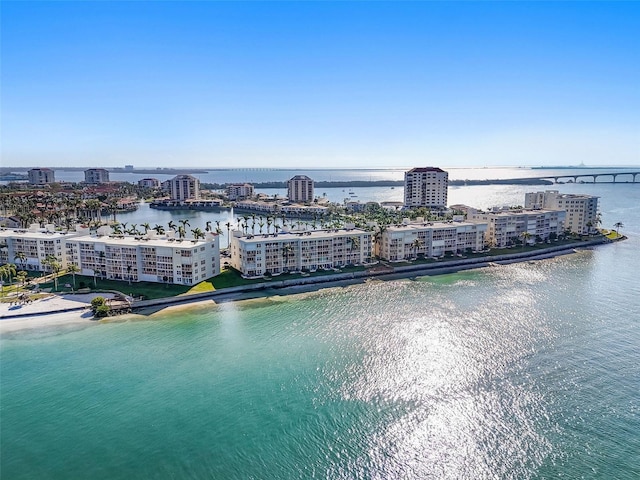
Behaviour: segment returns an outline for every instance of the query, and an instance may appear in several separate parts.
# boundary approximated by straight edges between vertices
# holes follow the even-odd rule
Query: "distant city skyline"
[[[640,3],[636,2],[179,2],[4,2],[0,5],[2,72],[0,114],[1,166],[96,167],[252,168],[355,168],[428,166],[444,167],[577,165],[596,166],[640,165]]]

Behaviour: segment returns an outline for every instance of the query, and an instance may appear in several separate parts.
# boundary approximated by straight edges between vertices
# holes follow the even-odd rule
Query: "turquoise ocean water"
[[[558,258],[447,275],[359,285],[285,297],[278,296],[159,315],[147,319],[18,331],[3,335],[0,344],[0,462],[2,479],[46,479],[213,478],[228,479],[337,478],[414,479],[435,478],[573,478],[632,479],[640,477],[640,259],[640,186],[636,185],[560,186],[601,196],[604,227],[621,220],[630,240]],[[509,203],[521,193],[511,187],[485,187],[484,193]],[[461,187],[459,197],[478,195]]]

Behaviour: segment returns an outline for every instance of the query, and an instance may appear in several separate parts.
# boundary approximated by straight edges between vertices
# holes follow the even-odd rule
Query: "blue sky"
[[[640,165],[640,2],[166,2],[44,2],[4,0],[1,4],[1,62],[2,166],[102,166],[313,167],[532,165]]]

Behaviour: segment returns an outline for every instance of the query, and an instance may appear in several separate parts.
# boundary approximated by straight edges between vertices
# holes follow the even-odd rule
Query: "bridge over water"
[[[583,182],[584,184],[583,178],[593,180],[588,183],[640,183],[640,171],[616,171],[618,172],[595,173],[575,174],[555,175],[551,175],[536,177],[527,177],[527,179],[546,180],[552,180],[556,183],[558,183],[560,179],[572,179],[574,183]],[[608,180],[600,181],[596,180],[601,177],[605,177]],[[622,178],[618,182],[618,177]]]

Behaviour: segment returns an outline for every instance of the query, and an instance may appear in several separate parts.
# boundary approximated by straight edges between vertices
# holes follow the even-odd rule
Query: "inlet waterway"
[[[601,478],[632,479],[640,477],[640,284],[638,280],[640,239],[640,185],[559,185],[561,191],[599,194],[605,228],[622,221],[630,240],[547,260],[493,267],[454,274],[326,289],[306,294],[229,303],[113,322],[32,329],[3,334],[0,344],[1,475],[3,479],[55,479],[204,478],[236,479],[331,478],[417,479],[434,478]],[[449,202],[476,205],[521,204],[527,187],[513,186],[452,188]],[[228,213],[189,212],[197,222]],[[394,190],[384,189],[377,198],[398,194]],[[167,212],[146,211],[147,215],[172,215]],[[146,218],[149,223],[167,220]]]

